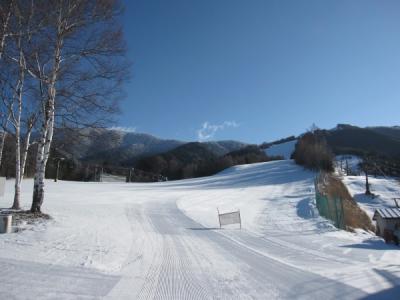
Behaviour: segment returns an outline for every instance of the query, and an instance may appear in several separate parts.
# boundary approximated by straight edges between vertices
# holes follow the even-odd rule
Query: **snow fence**
[[[320,215],[334,222],[335,227],[342,229],[346,229],[345,219],[344,217],[343,200],[339,197],[330,197],[321,193],[321,180],[323,180],[323,176],[319,175],[315,178],[315,186],[316,206],[318,210]]]

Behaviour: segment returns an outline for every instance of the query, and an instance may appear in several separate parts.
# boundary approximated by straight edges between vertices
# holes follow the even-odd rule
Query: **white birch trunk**
[[[21,173],[20,156],[21,153],[20,148],[20,130],[18,127],[16,130],[15,145],[16,149],[15,150],[16,159],[15,164],[16,168],[15,175],[15,188],[14,199],[12,207],[14,209],[20,209],[20,196],[21,178],[20,171]]]
[[[34,180],[34,185],[33,198],[31,210],[33,212],[41,212],[41,206],[43,202],[44,198],[45,179],[45,175],[46,167],[49,156],[52,139],[53,135],[54,121],[54,107],[53,110],[52,115],[45,126],[42,133],[41,141],[38,145],[38,151],[36,160],[36,164]]]
[[[61,51],[63,44],[63,40],[60,32],[62,31],[61,26],[61,17],[62,13],[60,10],[59,17],[58,32],[54,56],[54,64],[48,87],[48,98],[45,109],[45,113],[41,141],[38,145],[38,151],[37,155],[34,182],[33,197],[32,201],[31,212],[36,213],[41,212],[41,207],[44,199],[45,175],[46,167],[50,152],[53,136],[55,117],[55,108],[56,86],[61,60]]]
[[[27,157],[30,145],[31,129],[28,128],[28,131],[25,138],[24,147],[23,152],[22,150],[21,165],[20,179],[22,183],[22,181],[24,177],[26,164]]]
[[[38,147],[36,156],[36,160],[34,180],[33,199],[32,201],[31,212],[40,212],[41,207],[43,200],[44,184],[45,170],[45,166],[43,166],[44,161],[43,159],[44,153],[44,149],[46,138],[48,125],[45,123],[42,128],[41,137],[38,143]]]
[[[22,88],[21,86],[21,90],[18,91],[19,102],[17,115],[15,125],[15,158],[16,156],[15,165],[15,188],[14,199],[12,207],[14,209],[20,209],[20,200],[21,172],[21,150],[20,133],[21,125],[20,127],[22,108],[22,102],[21,104],[22,96]]]
[[[14,4],[14,2],[13,0],[10,4],[8,13],[3,25],[2,31],[3,33],[2,37],[0,41],[0,60],[2,57],[3,53],[7,36],[8,27],[11,16],[12,8]]]
[[[15,188],[14,199],[12,207],[14,209],[20,209],[20,200],[21,178],[21,136],[20,138],[21,132],[21,123],[23,94],[23,90],[25,70],[25,64],[23,54],[20,50],[19,65],[19,76],[16,95],[18,103],[17,115],[14,121],[15,131],[15,153],[16,157],[15,166]]]

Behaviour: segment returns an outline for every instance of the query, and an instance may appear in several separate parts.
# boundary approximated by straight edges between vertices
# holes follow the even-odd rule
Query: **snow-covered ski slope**
[[[48,182],[45,209],[55,218],[46,225],[37,226],[15,234],[0,235],[0,299],[243,299],[369,299],[396,299],[400,293],[400,249],[394,246],[387,246],[379,239],[365,232],[351,233],[336,230],[329,222],[318,216],[314,208],[313,173],[304,170],[290,161],[272,162],[234,167],[214,176],[196,179],[149,184]],[[234,225],[222,230],[218,229],[217,208],[222,212],[240,209],[243,222],[242,231]],[[9,206],[12,198],[12,182],[7,182],[7,195],[1,201],[1,207]],[[28,180],[24,182],[23,197],[27,207],[29,202],[32,182]]]
[[[272,156],[281,156],[285,159],[290,159],[291,156],[295,149],[295,146],[297,142],[297,140],[292,140],[294,141],[290,141],[279,144],[273,145],[268,148],[264,150],[267,155]]]

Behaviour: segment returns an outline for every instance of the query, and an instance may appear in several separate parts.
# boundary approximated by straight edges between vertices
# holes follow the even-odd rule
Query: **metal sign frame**
[[[218,215],[218,219],[220,228],[222,228],[223,225],[238,224],[240,225],[240,229],[242,228],[241,217],[240,210],[235,211],[231,212],[223,213],[222,214],[220,213],[218,207],[217,209]],[[236,215],[237,213],[238,221],[239,222],[234,222],[222,225],[221,221],[221,217],[232,215]]]
[[[5,193],[6,178],[4,177],[0,177],[0,197],[3,197]]]

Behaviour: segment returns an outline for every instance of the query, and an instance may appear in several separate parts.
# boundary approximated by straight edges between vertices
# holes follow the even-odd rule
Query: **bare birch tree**
[[[6,44],[6,41],[10,34],[10,26],[9,26],[13,8],[14,6],[15,0],[11,0],[9,1],[5,1],[1,2],[0,7],[0,29],[1,27],[0,36],[0,62],[2,61],[4,49]],[[5,142],[7,135],[7,131],[3,129],[0,142],[0,166],[1,166]],[[0,117],[3,119],[1,120],[2,128],[7,128],[8,122],[10,117],[9,113],[5,115]]]
[[[40,212],[44,197],[45,172],[50,153],[55,127],[79,128],[104,124],[117,109],[117,103],[121,96],[121,85],[127,77],[129,66],[125,58],[125,46],[118,19],[121,9],[120,0],[54,0],[49,11],[47,0],[8,0],[0,3],[0,64],[0,87],[2,106],[1,112],[3,132],[0,153],[7,133],[13,137],[15,142],[15,194],[13,208],[20,209],[20,187],[23,176],[33,131],[37,137],[36,161],[31,212]]]
[[[37,68],[31,72],[40,82],[42,92],[39,137],[37,145],[36,164],[31,212],[40,212],[44,198],[45,178],[45,173],[56,124],[63,126],[78,126],[98,123],[104,120],[111,113],[115,112],[121,84],[127,75],[127,65],[124,57],[125,51],[121,30],[117,18],[120,12],[120,3],[116,0],[57,0],[52,2],[52,11],[48,21],[44,43],[49,51],[37,52]]]
[[[25,86],[26,85],[27,63],[25,53],[30,51],[31,33],[34,11],[34,2],[32,1],[13,1],[10,5],[10,11],[7,17],[8,29],[8,45],[3,44],[3,53],[1,77],[0,77],[2,88],[2,100],[5,111],[2,113],[8,117],[3,123],[3,127],[4,137],[8,132],[13,136],[15,143],[15,188],[14,199],[12,209],[20,209],[20,195],[21,183],[24,173],[26,158],[30,143],[30,138],[35,119],[26,112],[28,105],[26,99],[27,94]],[[24,140],[23,145],[20,140]],[[25,122],[26,128],[23,127]]]

